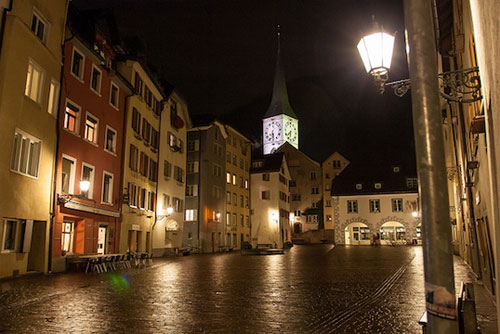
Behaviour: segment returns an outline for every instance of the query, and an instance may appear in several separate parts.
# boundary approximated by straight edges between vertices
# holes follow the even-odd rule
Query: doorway
[[[106,251],[107,231],[107,226],[99,226],[98,231],[97,254],[104,254],[108,253]]]
[[[27,271],[31,271],[44,272],[45,268],[44,260],[45,254],[46,232],[46,221],[34,221],[32,227],[30,246],[28,258]],[[24,237],[27,238],[27,232]]]

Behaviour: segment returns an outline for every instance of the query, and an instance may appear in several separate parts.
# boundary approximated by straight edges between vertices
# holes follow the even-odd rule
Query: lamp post
[[[437,64],[432,14],[431,1],[413,0],[404,0],[405,22],[410,50],[409,55],[409,67],[412,84],[412,107],[417,164],[421,202],[426,307],[428,318],[428,333],[458,333],[454,283],[453,256],[451,242],[451,233],[443,139],[442,135]],[[386,58],[393,47],[389,42],[394,40],[385,36],[382,31],[377,35],[369,35],[361,40],[357,50],[362,45],[368,56],[361,54],[366,70],[378,80],[377,66],[388,70]],[[383,89],[388,76],[385,71],[382,84]],[[365,63],[369,58],[370,64]],[[371,54],[370,47],[374,50]]]

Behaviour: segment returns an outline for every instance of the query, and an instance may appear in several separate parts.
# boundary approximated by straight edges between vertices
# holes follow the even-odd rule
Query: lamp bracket
[[[481,83],[478,67],[475,67],[446,72],[438,74],[440,94],[444,98],[449,102],[468,103],[479,101],[482,99],[481,90]],[[411,87],[411,80],[409,79],[396,81],[383,84],[392,88],[395,95],[401,97],[405,95]]]

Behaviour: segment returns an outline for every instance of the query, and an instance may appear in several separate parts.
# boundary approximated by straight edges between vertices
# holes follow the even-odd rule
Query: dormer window
[[[400,167],[398,166],[394,166],[393,169],[394,174],[395,173],[399,173],[400,171]]]
[[[382,186],[381,183],[375,183],[374,186],[375,189],[381,189]]]
[[[356,190],[362,190],[362,185],[363,184],[360,183],[356,184]]]

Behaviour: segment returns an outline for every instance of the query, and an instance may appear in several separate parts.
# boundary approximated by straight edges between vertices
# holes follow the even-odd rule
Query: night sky
[[[276,26],[281,25],[283,58],[287,79],[290,102],[299,119],[299,148],[313,158],[321,161],[336,150],[351,160],[363,158],[402,160],[414,160],[410,97],[398,98],[390,90],[380,96],[371,78],[365,71],[357,51],[356,46],[363,33],[371,27],[371,14],[390,32],[396,32],[396,42],[389,82],[408,77],[404,46],[403,10],[401,0],[370,1],[354,0],[286,0],[246,0],[81,0],[72,2],[82,9],[112,8],[121,37],[138,36],[143,41],[148,63],[187,99],[191,115],[212,114],[236,127],[253,139],[259,139],[262,131],[261,120],[268,107],[272,91],[277,49]]]

